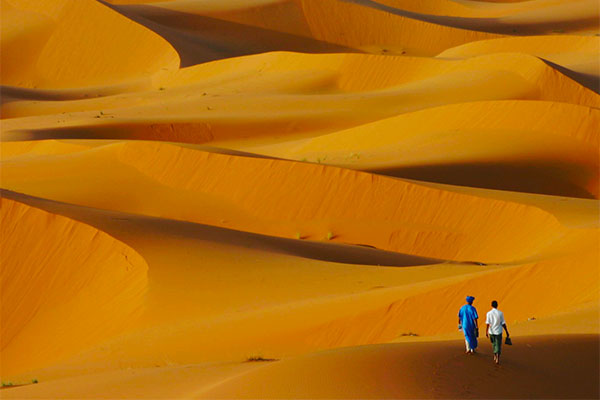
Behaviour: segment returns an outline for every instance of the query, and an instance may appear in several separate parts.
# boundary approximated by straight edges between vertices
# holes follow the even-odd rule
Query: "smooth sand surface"
[[[595,398],[599,397],[600,268],[600,86],[598,2],[591,0],[170,0],[0,0],[0,116],[0,301],[1,398]],[[494,365],[482,322],[492,300],[499,300],[515,345],[504,347],[501,366]],[[466,295],[473,295],[480,317],[480,349],[474,356],[465,355],[456,315]]]

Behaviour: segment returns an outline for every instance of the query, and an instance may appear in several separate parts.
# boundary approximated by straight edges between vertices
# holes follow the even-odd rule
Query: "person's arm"
[[[504,329],[506,332],[507,337],[508,337],[510,336],[508,331],[506,323],[505,323],[502,325]]]
[[[490,338],[489,337],[489,329],[490,325],[486,323],[486,337]]]

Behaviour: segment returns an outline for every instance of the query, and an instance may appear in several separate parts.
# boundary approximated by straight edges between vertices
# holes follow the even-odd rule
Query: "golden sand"
[[[171,0],[0,0],[1,10],[1,258],[0,373],[3,398],[598,398],[600,319],[600,185],[599,5],[594,0],[420,0]],[[495,366],[481,324],[492,300],[499,300],[515,345],[505,346],[501,366]],[[457,313],[466,295],[475,295],[482,335],[477,355],[464,355],[463,335],[456,330]]]

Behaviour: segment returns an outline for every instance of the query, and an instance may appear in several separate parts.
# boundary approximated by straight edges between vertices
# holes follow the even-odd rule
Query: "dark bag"
[[[475,335],[478,339],[479,335],[479,330],[477,326],[475,329]]]
[[[505,344],[508,345],[512,345],[512,341],[510,337],[507,336],[505,340]]]

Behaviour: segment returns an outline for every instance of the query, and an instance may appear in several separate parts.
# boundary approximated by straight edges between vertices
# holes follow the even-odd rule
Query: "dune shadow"
[[[71,218],[95,227],[126,243],[128,239],[122,236],[117,229],[111,228],[111,224],[127,222],[129,231],[156,232],[162,235],[187,238],[273,253],[329,262],[360,265],[395,267],[401,267],[437,264],[446,261],[382,250],[367,246],[276,237],[191,222],[102,210],[44,199],[0,188],[0,197],[4,197]]]
[[[373,169],[368,172],[390,176],[453,185],[531,193],[591,199],[597,198],[584,187],[584,183],[594,179],[591,172],[585,170],[580,166],[574,164],[552,163],[503,162],[474,163],[431,165],[391,168]]]
[[[101,1],[104,5],[155,32],[169,42],[179,54],[182,68],[206,62],[227,58],[277,51],[288,51],[310,53],[360,52],[358,50],[324,42],[315,39],[227,21],[200,15],[171,10],[150,5],[139,5],[117,6]]]
[[[383,4],[373,0],[340,0],[342,1],[356,4],[392,14],[421,21],[455,28],[499,34],[506,34],[518,36],[539,34],[553,32],[563,32],[571,30],[578,30],[584,27],[598,27],[600,21],[598,15],[590,15],[585,18],[566,20],[561,20],[537,21],[530,23],[511,23],[498,18],[474,18],[426,14],[409,11]]]
[[[565,67],[542,58],[539,58],[544,62],[551,67],[557,70],[564,75],[575,81],[581,85],[595,92],[595,93],[600,94],[600,75],[588,74],[581,72],[574,71],[570,69]],[[597,72],[600,74],[600,71]]]

